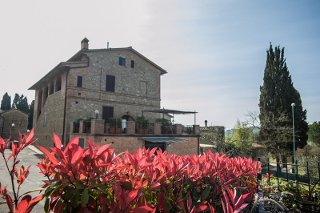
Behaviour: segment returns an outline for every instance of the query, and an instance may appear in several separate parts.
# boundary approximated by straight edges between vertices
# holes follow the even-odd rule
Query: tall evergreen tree
[[[270,152],[276,156],[277,160],[281,159],[286,161],[286,157],[291,156],[293,151],[292,130],[292,110],[291,103],[295,103],[294,111],[295,133],[296,148],[298,147],[302,148],[306,145],[308,137],[307,135],[308,129],[308,125],[306,121],[306,110],[303,110],[302,104],[299,92],[294,87],[284,56],[284,48],[276,47],[273,49],[271,43],[268,51],[267,49],[267,54],[266,65],[264,73],[263,84],[260,88],[260,101],[259,105],[260,109],[260,115],[259,115],[261,127],[260,133],[260,137],[267,147]]]
[[[12,104],[12,109],[17,109],[17,105],[18,106],[20,101],[20,97],[19,94],[15,93],[15,94]]]
[[[3,111],[11,109],[11,98],[8,94],[7,91],[3,96],[1,103],[1,110],[3,110]]]
[[[26,113],[29,113],[29,106],[28,102],[27,97],[23,96],[25,95],[18,96],[20,95],[16,93],[12,104],[12,108],[21,110],[22,111]]]

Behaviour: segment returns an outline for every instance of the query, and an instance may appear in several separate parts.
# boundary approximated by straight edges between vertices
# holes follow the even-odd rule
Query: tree
[[[12,107],[13,109],[17,109],[17,105],[18,106],[20,101],[20,97],[19,94],[15,93],[15,95],[12,103]]]
[[[277,160],[281,158],[286,161],[285,157],[292,154],[293,145],[292,138],[292,112],[291,103],[295,103],[294,112],[295,134],[296,140],[296,147],[302,148],[306,145],[308,137],[307,133],[308,129],[308,125],[306,121],[306,110],[303,109],[299,92],[294,87],[284,56],[284,48],[277,47],[273,48],[271,44],[267,53],[266,66],[264,72],[263,84],[260,88],[260,101],[259,105],[260,109],[260,115],[259,115],[261,127],[260,132],[260,137],[267,147],[270,152],[276,156]]]
[[[11,109],[11,98],[8,94],[7,91],[3,96],[1,103],[1,110],[3,110],[3,111]]]
[[[312,123],[314,124],[309,125],[309,128],[308,135],[311,141],[316,144],[320,145],[320,121],[316,122]]]
[[[23,96],[25,95],[18,96],[20,95],[16,93],[12,104],[12,108],[20,110],[28,114],[29,112],[29,106],[28,102],[27,97]]]
[[[255,142],[255,136],[253,132],[253,127],[248,126],[246,122],[241,122],[238,120],[232,132],[232,134],[226,137],[226,144],[227,146],[225,151],[229,153],[232,152],[232,155],[239,155],[244,156],[242,155],[248,156],[251,154],[252,148],[252,143]]]

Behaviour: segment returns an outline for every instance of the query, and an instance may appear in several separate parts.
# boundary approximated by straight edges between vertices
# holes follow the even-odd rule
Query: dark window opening
[[[107,75],[106,78],[106,91],[110,92],[114,92],[115,90],[115,76],[109,75]]]
[[[82,87],[82,80],[83,80],[82,76],[77,76],[77,87]]]
[[[109,123],[110,118],[113,118],[114,108],[109,106],[103,106],[102,117],[104,119],[105,123]]]
[[[56,91],[60,91],[61,89],[61,76],[57,78],[56,83]]]
[[[125,66],[126,64],[126,59],[123,57],[119,57],[119,65],[121,66]]]
[[[146,149],[150,149],[150,150],[156,147],[158,149],[156,150],[166,151],[166,144],[162,142],[154,143],[146,141],[145,142],[145,147]]]
[[[54,86],[53,82],[50,82],[49,91],[49,95],[53,94],[54,92]]]
[[[131,60],[131,68],[134,68],[134,60]]]

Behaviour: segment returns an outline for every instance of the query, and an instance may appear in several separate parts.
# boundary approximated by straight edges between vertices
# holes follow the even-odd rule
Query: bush
[[[252,201],[256,186],[256,176],[261,169],[260,163],[254,162],[249,158],[230,158],[223,154],[215,154],[208,152],[200,156],[195,155],[181,156],[155,150],[138,149],[133,155],[127,152],[116,155],[109,145],[99,146],[88,140],[88,147],[82,149],[78,144],[78,138],[72,139],[63,151],[60,140],[55,134],[54,139],[55,147],[50,151],[42,147],[38,148],[47,155],[38,165],[41,171],[48,179],[45,183],[45,210],[57,212],[188,212],[205,211],[209,212],[220,211],[228,212],[241,211]],[[242,195],[238,195],[238,188],[246,189]]]

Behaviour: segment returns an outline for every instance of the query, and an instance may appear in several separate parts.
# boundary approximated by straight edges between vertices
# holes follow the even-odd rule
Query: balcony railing
[[[181,124],[173,124],[149,123],[146,125],[140,126],[142,125],[137,125],[135,121],[128,121],[124,124],[118,122],[117,125],[110,125],[110,123],[105,124],[104,120],[98,119],[91,119],[90,121],[86,121],[82,120],[75,122],[71,123],[72,127],[71,128],[72,133],[80,133],[78,134],[84,133],[89,134],[87,133],[96,134],[119,134],[126,135],[124,134],[135,135],[133,134],[142,135],[196,135],[200,134],[198,125],[189,125],[185,126]]]

